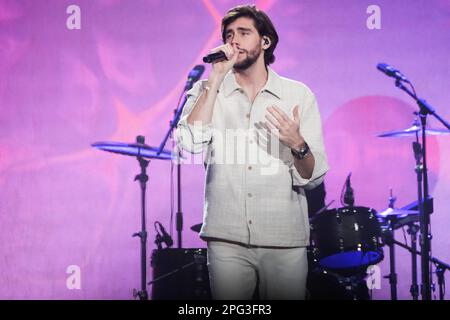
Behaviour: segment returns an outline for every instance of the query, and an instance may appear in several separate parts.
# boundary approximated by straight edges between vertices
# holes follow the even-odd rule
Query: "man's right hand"
[[[220,61],[212,63],[212,71],[210,72],[209,81],[217,81],[221,82],[225,76],[233,67],[237,60],[239,52],[237,48],[234,48],[231,44],[227,43],[213,49],[212,49],[210,53],[214,53],[222,51],[226,54],[227,60]]]

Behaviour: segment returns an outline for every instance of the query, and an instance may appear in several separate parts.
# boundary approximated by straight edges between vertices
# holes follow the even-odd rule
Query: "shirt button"
[[[246,115],[246,118],[250,119],[248,118],[250,118],[250,114],[248,112]]]
[[[248,166],[248,170],[252,170],[252,166]]]
[[[253,142],[253,140],[249,140],[249,143],[252,144]]]
[[[252,220],[249,220],[249,224],[252,224]]]
[[[248,197],[252,198],[250,197],[252,197],[252,193],[248,193]]]

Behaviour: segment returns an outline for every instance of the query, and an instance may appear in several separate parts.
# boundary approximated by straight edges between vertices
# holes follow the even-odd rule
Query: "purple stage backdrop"
[[[220,44],[220,19],[227,10],[240,2],[227,0],[0,0],[0,271],[0,299],[133,299],[132,290],[140,287],[140,255],[138,239],[131,236],[140,229],[140,188],[134,179],[139,170],[137,159],[94,149],[89,144],[98,141],[133,142],[137,135],[144,135],[148,144],[159,145],[167,130],[188,73],[210,49]],[[326,177],[327,203],[335,199],[333,206],[339,207],[340,191],[347,175],[351,171],[356,204],[381,211],[387,207],[390,187],[397,198],[396,206],[400,207],[418,199],[411,142],[413,138],[376,138],[377,133],[410,127],[417,107],[412,99],[394,86],[394,81],[376,70],[376,63],[387,62],[400,69],[414,84],[419,95],[433,105],[444,118],[450,119],[450,2],[446,0],[374,0],[314,1],[262,0],[254,3],[271,15],[280,37],[273,68],[281,75],[304,82],[316,93],[323,119],[325,139],[331,169]],[[450,263],[450,160],[450,135],[429,137],[428,152],[430,191],[435,200],[432,218],[433,256]],[[176,212],[176,193],[171,192],[171,161],[154,160],[150,164],[147,194],[148,262],[155,247],[154,221],[160,221],[177,241],[174,224],[170,228],[171,212]],[[183,248],[200,248],[206,245],[190,227],[202,221],[204,170],[202,165],[182,165]],[[398,247],[396,251],[399,299],[410,299],[411,270],[409,253]],[[388,249],[384,247],[385,259],[375,269],[375,280],[372,292],[374,299],[390,299],[389,281],[383,277],[389,273]],[[396,231],[396,240],[411,242],[400,229]],[[430,118],[430,127],[441,128],[440,123]],[[147,278],[152,279],[152,270],[149,264]]]

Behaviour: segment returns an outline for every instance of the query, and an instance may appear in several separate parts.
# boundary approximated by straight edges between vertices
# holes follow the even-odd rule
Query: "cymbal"
[[[198,224],[191,226],[191,230],[198,233],[200,232],[202,225],[202,223]]]
[[[416,215],[420,213],[416,210],[405,210],[399,209],[389,208],[385,210],[377,213],[377,216],[382,218],[393,217],[400,217],[398,218],[404,217],[410,215]]]
[[[144,158],[157,159],[166,160],[170,160],[178,157],[170,151],[166,150],[162,150],[158,155],[159,148],[155,147],[149,146],[143,143],[133,143],[111,142],[94,142],[91,146],[101,150],[125,155],[134,156],[140,156]]]
[[[390,131],[382,133],[377,135],[377,137],[406,137],[415,136],[417,132],[420,136],[421,132],[421,127],[417,125],[414,125],[406,129]],[[450,130],[442,129],[433,129],[429,128],[431,129],[426,129],[425,131],[427,135],[439,135],[450,134]]]

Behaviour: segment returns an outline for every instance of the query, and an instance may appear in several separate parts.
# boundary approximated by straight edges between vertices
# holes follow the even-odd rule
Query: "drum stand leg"
[[[419,294],[419,289],[417,279],[417,259],[416,255],[417,249],[417,233],[419,229],[417,225],[413,223],[409,224],[407,232],[411,235],[411,248],[412,248],[411,252],[412,266],[412,283],[411,287],[410,292],[413,298],[413,300],[418,300]]]
[[[391,300],[397,300],[397,275],[395,272],[395,245],[393,239],[394,241],[394,232],[395,231],[390,228],[388,233],[387,233],[385,241],[388,245],[389,249],[390,263],[390,273],[389,275],[384,277],[389,279],[389,281],[391,289]]]

